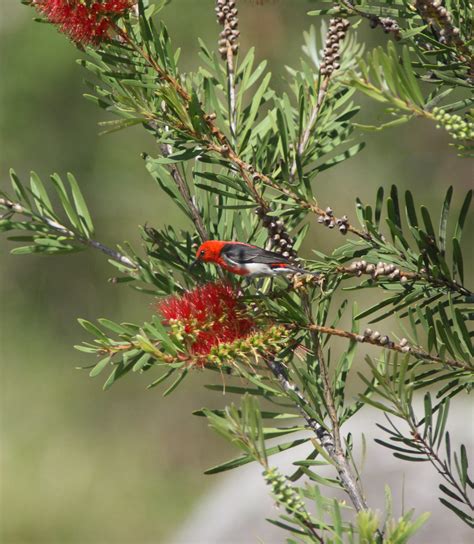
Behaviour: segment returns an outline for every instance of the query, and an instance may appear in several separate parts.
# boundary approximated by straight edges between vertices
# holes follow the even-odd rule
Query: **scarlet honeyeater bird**
[[[265,276],[288,275],[298,273],[309,274],[317,276],[319,274],[304,269],[277,253],[263,249],[253,245],[239,242],[227,241],[211,240],[203,243],[199,248],[196,254],[196,259],[193,264],[195,264],[200,261],[205,262],[211,262],[232,273],[243,276]]]

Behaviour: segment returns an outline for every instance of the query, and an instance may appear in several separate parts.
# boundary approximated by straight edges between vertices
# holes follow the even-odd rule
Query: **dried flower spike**
[[[255,212],[261,221],[263,225],[268,231],[269,240],[271,244],[270,250],[283,254],[282,256],[291,260],[297,259],[297,254],[293,247],[294,241],[287,231],[284,223],[281,219],[277,220],[275,217],[268,215],[267,211],[260,207],[255,210]]]
[[[320,71],[321,75],[329,77],[336,70],[340,68],[339,60],[340,58],[340,45],[343,40],[350,25],[348,20],[337,17],[331,19],[326,38],[322,62],[321,61]]]
[[[415,0],[415,6],[425,21],[435,28],[439,35],[438,39],[440,43],[457,46],[464,49],[465,45],[460,36],[460,30],[454,26],[452,16],[439,0]]]
[[[238,29],[238,11],[236,7],[235,0],[216,0],[216,5],[215,10],[218,22],[224,27],[220,34],[218,43],[219,47],[219,52],[223,60],[226,59],[228,50],[229,48],[233,56],[237,54],[239,46],[238,39],[240,32]]]
[[[366,17],[368,17],[371,28],[375,28],[379,25],[386,34],[391,33],[396,41],[401,40],[401,34],[400,27],[397,22],[393,19],[389,17],[379,17],[375,15],[370,15]]]
[[[31,4],[51,23],[57,26],[60,31],[65,34],[74,42],[79,45],[98,45],[107,39],[116,19],[122,17],[133,8],[134,0],[32,0]]]

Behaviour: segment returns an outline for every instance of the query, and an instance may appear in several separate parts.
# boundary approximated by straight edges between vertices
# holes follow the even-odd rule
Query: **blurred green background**
[[[195,375],[170,397],[164,400],[158,390],[145,391],[148,377],[132,376],[103,393],[101,377],[94,381],[74,367],[91,362],[71,347],[85,337],[76,320],[78,316],[93,320],[99,317],[141,322],[150,316],[152,300],[130,289],[106,282],[113,271],[101,255],[90,252],[51,258],[37,256],[17,257],[9,256],[10,245],[3,237],[0,241],[1,427],[1,541],[7,543],[84,543],[91,544],[165,542],[203,494],[220,478],[201,475],[205,469],[235,452],[205,427],[205,422],[190,415],[193,409],[223,401],[203,390],[203,375]],[[0,186],[8,190],[8,168],[13,166],[23,180],[33,168],[45,179],[51,173],[73,171],[81,184],[96,222],[97,238],[110,245],[126,240],[138,245],[138,225],[176,222],[174,211],[146,173],[140,152],[154,152],[153,142],[140,128],[106,136],[98,136],[97,122],[105,119],[104,113],[82,98],[85,74],[75,61],[81,54],[51,27],[32,23],[33,11],[12,0],[3,0],[0,10],[1,95],[1,139]],[[470,180],[469,163],[456,157],[444,134],[422,120],[388,132],[367,134],[367,148],[353,160],[321,175],[315,183],[319,202],[350,213],[356,196],[373,201],[376,187],[397,183],[401,189],[410,188],[419,201],[438,210],[447,186],[454,183],[457,208]],[[286,65],[296,65],[300,56],[303,29],[318,22],[305,14],[311,6],[306,0],[248,1],[239,2],[242,50],[254,44],[259,59],[268,58],[275,88],[282,89]],[[198,35],[209,44],[216,43],[218,31],[211,0],[175,0],[162,12],[175,45],[182,47],[182,70],[197,66]],[[316,247],[328,250],[341,240],[313,224],[305,249]],[[370,41],[379,38],[364,26],[362,32]],[[365,103],[371,116],[377,118],[373,103]],[[472,256],[465,269],[472,269]]]

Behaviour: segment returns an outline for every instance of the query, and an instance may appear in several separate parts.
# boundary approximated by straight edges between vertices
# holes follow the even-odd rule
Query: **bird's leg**
[[[250,278],[245,276],[242,278],[242,282],[241,280],[239,290],[239,295],[244,295],[243,290],[248,288],[250,285]]]
[[[270,282],[269,291],[272,292],[273,292],[274,286],[274,277],[271,277]]]
[[[262,277],[260,277],[256,282],[256,291],[257,293],[261,292],[262,287],[264,282],[264,278]]]

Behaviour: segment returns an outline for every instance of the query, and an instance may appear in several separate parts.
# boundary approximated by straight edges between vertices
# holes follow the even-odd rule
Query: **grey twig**
[[[24,208],[21,204],[2,197],[0,200],[0,207],[4,207],[13,214],[19,214],[45,224],[52,230],[70,239],[77,241],[83,245],[91,247],[100,251],[108,256],[115,261],[133,270],[138,270],[139,266],[126,256],[96,240],[84,237],[56,221],[45,216],[42,216]]]
[[[330,78],[328,74],[322,81],[318,94],[318,98],[311,111],[309,119],[305,129],[297,145],[297,156],[301,159],[308,143],[312,130],[316,121],[328,89]],[[297,161],[295,156],[290,172],[290,179],[293,180],[297,169]]]
[[[274,359],[266,359],[268,366],[274,375],[279,381],[284,391],[290,395],[295,395],[298,400],[297,407],[308,425],[314,432],[321,445],[327,452],[334,464],[342,484],[357,511],[367,509],[366,503],[361,491],[356,477],[353,473],[342,450],[339,434],[339,429],[334,429],[332,434],[307,413],[308,402],[297,387],[288,378],[285,367],[281,363]]]
[[[329,371],[325,361],[318,333],[316,330],[311,330],[311,339],[318,360],[324,398],[328,414],[332,424],[331,433],[332,441],[329,447],[325,447],[336,468],[339,479],[344,489],[349,496],[353,505],[357,511],[367,510],[367,505],[358,478],[349,464],[344,452],[341,439],[339,423],[329,376]],[[310,300],[307,294],[302,297],[302,306],[309,321],[313,323],[313,314]]]
[[[173,164],[166,166],[176,184],[177,187],[189,211],[198,233],[203,242],[209,239],[209,235],[200,212],[190,192],[187,182],[181,174],[177,167]],[[161,151],[164,156],[168,156],[172,154],[172,147],[168,144],[161,144]]]
[[[233,59],[234,55],[231,44],[229,41],[228,43],[226,55],[227,75],[228,83],[229,105],[230,126],[230,130],[232,137],[234,146],[236,142],[237,124],[236,97],[235,79],[234,68],[234,61]]]
[[[334,443],[331,435],[324,426],[320,424],[313,418],[308,415],[306,409],[309,405],[307,400],[306,400],[297,386],[290,382],[284,365],[275,359],[266,359],[267,364],[274,375],[279,381],[284,391],[290,395],[294,394],[298,399],[299,402],[297,406],[302,416],[305,420],[309,427],[313,430],[321,444],[328,451],[334,448]]]
[[[331,19],[325,41],[324,54],[319,68],[320,84],[316,101],[312,108],[307,125],[298,143],[295,157],[290,172],[290,179],[293,180],[297,170],[297,158],[301,159],[308,144],[312,130],[316,122],[327,93],[331,78],[334,72],[340,68],[340,45],[344,39],[350,23],[345,19],[337,17]]]

